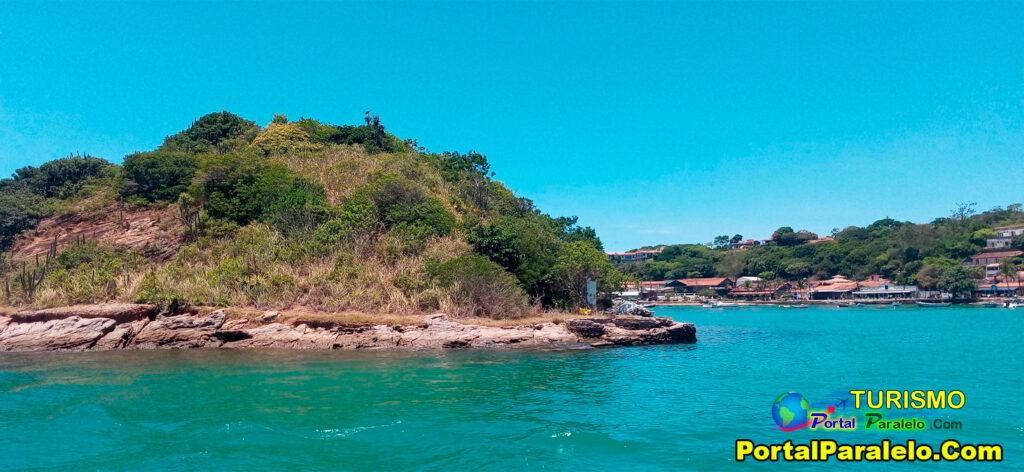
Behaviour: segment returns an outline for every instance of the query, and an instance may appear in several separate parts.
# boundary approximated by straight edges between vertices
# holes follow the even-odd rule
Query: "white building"
[[[1010,247],[1014,238],[1021,235],[1024,235],[1024,225],[1013,225],[994,228],[994,229],[998,237],[987,239],[986,242],[986,249],[1001,249]]]

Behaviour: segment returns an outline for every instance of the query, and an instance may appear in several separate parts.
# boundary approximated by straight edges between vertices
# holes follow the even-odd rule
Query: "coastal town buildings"
[[[823,300],[846,299],[852,298],[852,293],[859,288],[858,282],[850,280],[840,275],[836,275],[830,279],[813,282],[811,286],[800,292],[809,300]]]
[[[916,298],[918,291],[917,286],[911,285],[896,285],[889,283],[874,287],[862,287],[852,293],[854,299],[870,300],[893,299],[905,299]]]
[[[727,293],[730,298],[750,300],[767,300],[783,298],[792,288],[792,284],[788,282],[770,282],[756,285],[738,285]]]
[[[978,286],[975,290],[975,294],[984,297],[998,296],[1000,297],[1018,295],[1024,294],[1024,285],[1019,279],[1016,281],[1005,281],[1001,282],[995,281],[987,281],[979,282]]]
[[[1012,225],[1008,226],[1003,226],[994,228],[997,237],[986,239],[986,250],[1009,248],[1012,244],[1014,238],[1019,236],[1024,235],[1024,225]]]
[[[733,287],[733,283],[731,279],[723,277],[712,277],[708,278],[690,278],[670,280],[665,283],[665,288],[670,288],[677,293],[697,293],[705,289],[710,290],[720,295],[728,293]]]
[[[748,300],[779,300],[786,299],[809,300],[946,300],[954,297],[948,293],[926,290],[913,284],[912,276],[909,283],[901,284],[876,274],[859,281],[840,274],[823,280],[808,279],[769,280],[753,275],[744,275],[731,279],[727,277],[686,278],[638,283],[619,294],[647,300],[657,299],[679,301],[711,296]],[[1023,268],[1024,252],[1014,242],[1024,238],[1024,223],[993,227],[994,237],[988,238],[981,252],[961,260],[963,265],[974,268],[967,274],[975,274],[976,296],[1024,296],[1024,270],[1016,276],[1006,275],[1009,266]],[[613,262],[649,261],[665,251],[666,245],[654,248],[607,254]],[[728,245],[708,243],[707,247],[716,251],[743,251],[763,245],[779,244],[774,235],[768,240],[749,239],[736,241],[737,237]],[[812,232],[802,230],[796,233],[796,242],[790,233],[785,233],[784,244],[791,246],[795,244],[836,244],[833,236],[818,237]],[[670,271],[678,273],[688,269],[685,265]],[[667,257],[666,262],[686,264]],[[664,272],[670,272],[663,268],[653,268]]]
[[[752,276],[741,276],[736,279],[735,284],[736,288],[754,288],[759,287],[764,282],[760,277]]]
[[[635,262],[647,260],[653,258],[664,250],[664,246],[648,250],[640,250],[624,252],[612,252],[607,254],[613,262]]]
[[[983,267],[988,266],[991,264],[999,265],[1002,261],[1024,255],[1024,251],[1016,250],[1005,250],[1007,251],[983,252],[973,256],[967,261],[967,265]]]

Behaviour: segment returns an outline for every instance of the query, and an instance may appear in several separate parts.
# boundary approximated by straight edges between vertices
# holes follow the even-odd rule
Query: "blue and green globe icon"
[[[776,398],[772,406],[772,417],[776,424],[784,431],[799,429],[808,423],[811,405],[800,393],[792,392],[788,392],[780,395]]]

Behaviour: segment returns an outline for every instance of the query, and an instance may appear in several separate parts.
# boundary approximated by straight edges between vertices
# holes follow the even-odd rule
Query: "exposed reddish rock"
[[[73,214],[50,217],[42,220],[33,232],[19,240],[12,251],[14,260],[29,260],[48,251],[56,236],[59,246],[63,246],[79,238],[111,245],[121,245],[137,250],[144,255],[155,260],[166,260],[176,253],[181,244],[184,227],[177,216],[177,211],[173,206],[157,209],[121,210],[117,205],[111,205],[105,208],[90,212],[77,212]]]

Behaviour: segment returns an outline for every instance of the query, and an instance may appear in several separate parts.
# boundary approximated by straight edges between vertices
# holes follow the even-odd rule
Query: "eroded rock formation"
[[[222,309],[206,314],[161,315],[150,305],[111,304],[81,306],[0,314],[0,351],[148,349],[221,348],[343,349],[549,348],[562,348],[681,343],[696,343],[695,325],[664,318],[627,317],[574,319],[559,324],[549,323],[508,327],[495,327],[459,323],[442,314],[426,316],[421,324],[397,326],[375,325],[356,326],[319,323],[315,326],[305,323],[293,324],[282,320],[275,311],[253,319],[242,318],[230,319]]]

